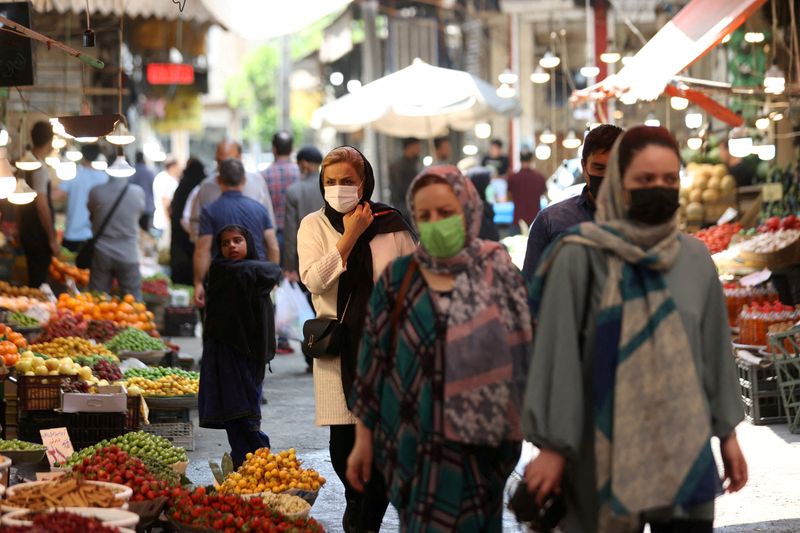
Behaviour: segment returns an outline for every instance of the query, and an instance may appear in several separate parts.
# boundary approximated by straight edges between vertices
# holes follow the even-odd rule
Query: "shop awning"
[[[203,1],[199,0],[190,0],[182,2],[183,10],[181,11],[177,2],[168,0],[90,0],[90,12],[105,15],[120,16],[124,12],[126,16],[131,17],[152,18],[164,20],[175,20],[180,19],[201,24],[209,23],[214,24],[219,23],[215,16],[208,10]],[[32,0],[34,10],[38,12],[81,13],[86,10],[86,0]]]
[[[573,93],[573,100],[581,101],[590,100],[598,101],[613,97],[621,98],[625,103],[633,103],[640,100],[650,101],[659,97],[674,77],[715,46],[727,35],[740,26],[752,13],[763,5],[766,0],[692,0],[671,20],[633,57],[632,61],[617,73],[588,88]]]

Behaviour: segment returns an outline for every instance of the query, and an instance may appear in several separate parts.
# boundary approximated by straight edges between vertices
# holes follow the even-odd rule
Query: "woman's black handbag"
[[[303,326],[303,334],[302,351],[305,356],[316,358],[333,358],[341,355],[343,341],[346,337],[346,327],[343,322],[347,312],[352,295],[352,293],[347,302],[344,310],[341,319],[312,319],[305,322]]]
[[[519,483],[508,505],[520,523],[524,523],[532,530],[539,533],[549,533],[560,523],[566,513],[566,508],[563,497],[559,495],[551,495],[542,507],[535,502],[535,495],[529,491],[523,478]]]

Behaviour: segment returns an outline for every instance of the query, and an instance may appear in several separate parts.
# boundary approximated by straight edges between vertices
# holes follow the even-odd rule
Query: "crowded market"
[[[294,0],[31,0],[0,2],[0,532],[498,532],[800,532],[800,165],[800,39],[800,0]]]

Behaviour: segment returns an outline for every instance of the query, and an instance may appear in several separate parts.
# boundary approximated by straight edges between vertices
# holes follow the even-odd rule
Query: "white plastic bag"
[[[301,289],[286,279],[283,279],[275,292],[275,318],[276,332],[279,337],[295,340],[302,340],[302,331],[304,322],[315,316]]]

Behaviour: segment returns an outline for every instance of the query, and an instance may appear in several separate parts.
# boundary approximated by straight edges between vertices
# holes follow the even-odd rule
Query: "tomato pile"
[[[150,278],[142,281],[141,290],[143,294],[148,294],[164,298],[169,298],[169,283],[168,279],[159,277],[160,278]]]
[[[103,481],[126,485],[133,490],[132,501],[138,501],[152,500],[162,496],[171,496],[174,486],[162,479],[157,479],[140,459],[131,456],[114,445],[100,449],[95,455],[85,459],[73,467],[73,471],[82,475],[85,479]]]
[[[800,218],[794,215],[788,215],[782,219],[776,216],[771,217],[766,220],[758,227],[758,233],[776,232],[779,230],[800,229]]]
[[[716,225],[706,229],[698,231],[694,236],[703,241],[706,246],[712,255],[723,251],[727,249],[733,236],[742,231],[742,225],[738,223],[727,223],[720,225]]]
[[[48,322],[43,325],[43,331],[34,341],[40,343],[47,342],[60,337],[83,337],[86,332],[86,323],[82,314],[74,314],[60,309],[55,315],[51,316]]]
[[[176,522],[187,525],[209,528],[226,533],[236,533],[242,531],[248,531],[254,533],[271,533],[275,532],[310,533],[322,532],[323,528],[313,519],[301,519],[291,522],[284,519],[282,515],[274,512],[259,498],[245,499],[231,495],[207,494],[205,488],[200,487],[191,492],[184,490],[179,497],[173,497],[168,516]]]
[[[19,359],[19,349],[27,347],[27,342],[22,334],[14,331],[10,327],[0,324],[0,356],[4,365],[8,367],[14,366]]]
[[[147,310],[145,304],[137,301],[132,295],[126,295],[122,300],[118,298],[100,297],[87,293],[81,293],[74,297],[65,293],[59,296],[57,306],[59,310],[67,310],[76,315],[81,315],[87,319],[108,320],[119,326],[130,326],[147,332],[154,336],[158,336],[153,313]]]

